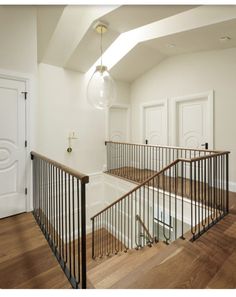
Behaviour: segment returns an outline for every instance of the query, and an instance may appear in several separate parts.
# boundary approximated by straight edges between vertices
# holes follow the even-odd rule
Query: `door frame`
[[[207,117],[208,121],[207,125],[209,128],[210,133],[208,141],[209,145],[209,149],[214,149],[214,90],[209,90],[211,91],[208,91],[197,93],[182,96],[174,97],[171,98],[171,107],[170,111],[171,115],[170,119],[171,123],[170,125],[171,129],[170,136],[170,141],[171,145],[176,146],[177,146],[177,133],[176,129],[177,125],[177,107],[178,103],[183,102],[192,101],[203,98],[203,97],[207,98],[208,108],[207,113],[208,111]]]
[[[169,103],[168,102],[168,98],[163,98],[165,99],[161,99],[141,104],[140,109],[140,129],[141,133],[140,138],[140,143],[145,143],[145,108],[150,107],[160,106],[164,106],[164,110],[166,119],[166,133],[165,140],[166,144],[164,145],[168,145],[169,143],[169,122],[168,117],[169,119],[168,107]]]
[[[127,142],[130,142],[130,128],[131,130],[130,123],[130,105],[126,104],[113,104],[107,109],[106,114],[106,129],[105,133],[106,137],[106,140],[110,140],[109,138],[110,120],[110,112],[111,108],[116,109],[125,109],[127,112]]]
[[[27,141],[27,146],[25,149],[25,188],[27,188],[27,190],[25,210],[27,212],[31,211],[33,209],[32,196],[32,176],[31,159],[30,155],[31,149],[31,132],[30,128],[31,120],[31,111],[30,113],[31,108],[31,104],[34,92],[33,91],[33,83],[34,79],[32,75],[27,73],[22,73],[10,70],[2,69],[0,67],[0,78],[12,80],[20,81],[25,83],[25,90],[27,93],[27,100],[25,100],[25,137]]]

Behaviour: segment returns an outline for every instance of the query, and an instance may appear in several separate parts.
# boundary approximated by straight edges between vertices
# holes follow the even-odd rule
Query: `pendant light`
[[[108,29],[106,24],[102,23],[98,23],[95,27],[96,32],[100,34],[100,44],[101,56],[100,65],[96,66],[96,68],[93,74],[88,83],[87,90],[87,98],[89,103],[94,107],[98,109],[103,109],[107,108],[111,106],[115,99],[116,93],[115,83],[110,74],[107,68],[103,63],[102,57],[103,53],[103,48],[102,39],[103,35]]]

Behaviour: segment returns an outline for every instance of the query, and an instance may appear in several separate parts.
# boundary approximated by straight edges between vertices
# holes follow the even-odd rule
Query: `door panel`
[[[202,144],[208,143],[210,149],[213,149],[213,91],[210,92],[190,95],[182,97],[177,98],[173,98],[173,109],[172,138],[174,141],[173,145],[186,148],[200,149],[204,149],[206,147]],[[190,168],[189,164],[185,164],[185,173],[188,178],[190,177]],[[188,154],[183,157],[189,158],[192,157]],[[181,172],[178,173],[181,175]]]
[[[109,111],[109,139],[110,141],[119,142],[127,142],[128,140],[128,112],[126,108],[111,107]]]
[[[0,81],[0,218],[4,217],[25,211],[26,209],[26,199],[24,191],[25,187],[25,148],[24,144],[25,140],[25,101],[22,92],[25,91],[25,83],[19,81],[1,78]]]
[[[201,145],[206,142],[208,142],[207,127],[207,104],[206,100],[199,100],[194,101],[182,102],[178,103],[177,108],[177,119],[178,117],[177,126],[177,145],[182,147],[195,148],[203,148]]]
[[[129,132],[128,134],[129,128],[129,120],[128,116],[129,116],[127,108],[117,107],[111,107],[109,110],[109,139],[110,141],[119,142],[128,142]],[[124,146],[120,146],[120,149],[117,145],[112,149],[113,154],[112,159],[113,164],[119,164],[120,167],[124,167],[128,165],[128,162],[126,165],[121,149]]]
[[[145,133],[144,136],[144,140],[148,140],[148,144],[159,145],[166,145],[167,139],[166,115],[165,106],[163,105],[157,105],[155,106],[145,107],[144,110],[144,125],[145,125],[144,129]]]
[[[144,131],[143,136],[143,143],[146,143],[150,145],[168,145],[168,140],[167,109],[167,101],[158,101],[154,103],[156,104],[148,105],[143,107],[143,121],[144,125],[143,130]],[[157,168],[162,168],[162,163],[163,165],[164,160],[159,160],[160,164],[157,165],[158,150],[154,148],[143,147],[142,156],[143,156],[142,160],[145,160],[146,156],[150,155],[150,158],[146,159],[145,164],[142,164],[142,168],[153,170],[157,170]]]

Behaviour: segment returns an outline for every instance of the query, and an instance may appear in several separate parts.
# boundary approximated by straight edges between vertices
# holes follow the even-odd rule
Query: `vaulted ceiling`
[[[115,79],[131,82],[166,58],[170,56],[198,51],[236,47],[236,6],[216,6],[154,5],[135,5],[113,6],[101,5],[97,6],[75,5],[67,6],[38,6],[37,15],[38,61],[85,73],[93,68],[100,56],[100,37],[93,28],[97,21],[102,21],[108,24],[110,30],[103,36],[104,62],[109,68]],[[229,39],[219,40],[225,36],[231,37]]]

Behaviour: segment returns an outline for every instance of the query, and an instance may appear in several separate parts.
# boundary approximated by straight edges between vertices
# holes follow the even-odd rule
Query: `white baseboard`
[[[234,192],[236,192],[236,182],[229,181],[229,191]]]

